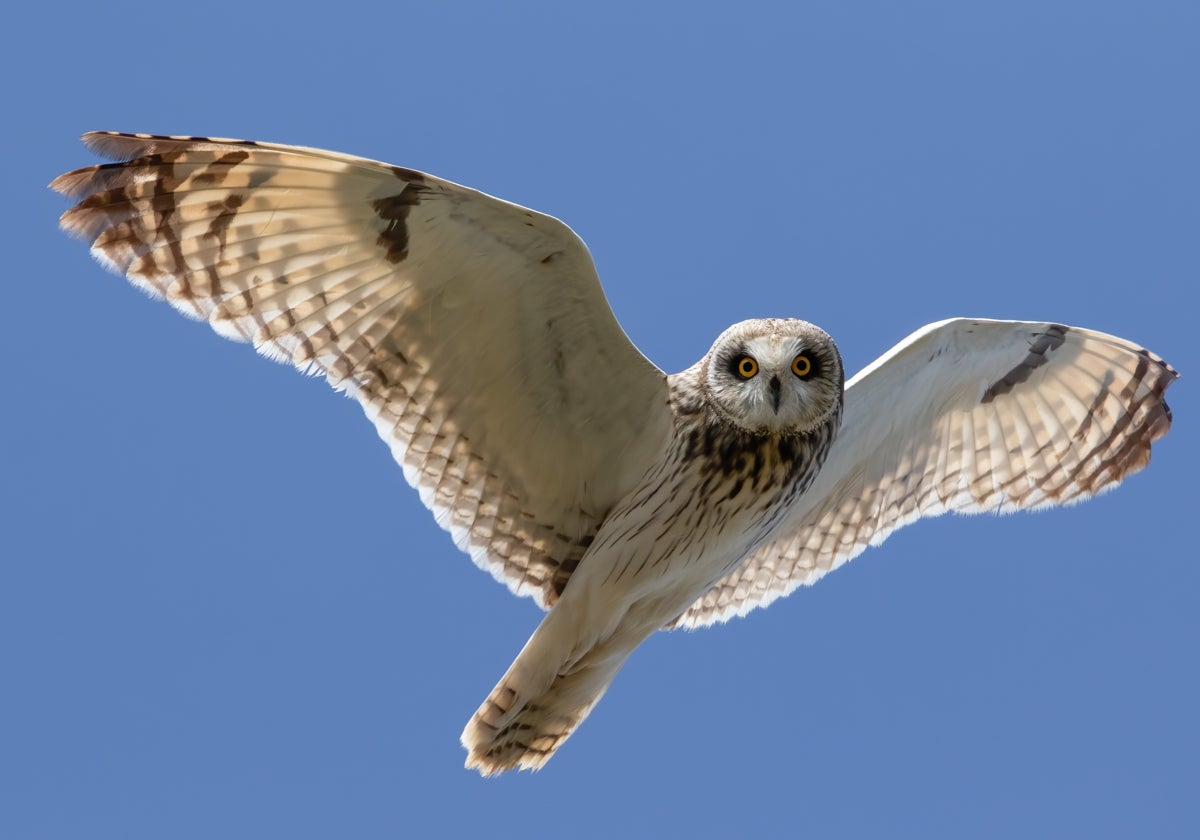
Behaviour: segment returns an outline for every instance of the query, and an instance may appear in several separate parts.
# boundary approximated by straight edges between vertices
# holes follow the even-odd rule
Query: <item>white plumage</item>
[[[744,614],[813,581],[912,520],[948,512],[1006,511],[1073,502],[1110,488],[1149,462],[1150,444],[1170,427],[1164,392],[1177,375],[1162,359],[1123,339],[1058,324],[957,319],[925,326],[845,385],[838,350],[826,334],[805,322],[769,319],[734,325],[692,369],[668,377],[637,351],[613,318],[583,242],[555,219],[412,170],[319,150],[239,141],[96,133],[84,137],[91,147],[122,162],[68,172],[52,185],[79,202],[62,217],[63,228],[87,240],[102,263],[229,338],[252,341],[261,353],[323,375],[360,402],[424,503],[478,565],[551,612],[463,732],[469,764],[487,774],[543,764],[598,701],[624,660],[647,635],[666,626],[700,627]]]
[[[682,627],[699,627],[743,615],[817,579],[912,521],[945,513],[1009,512],[1078,502],[1115,487],[1123,477],[1147,465],[1151,442],[1167,432],[1171,418],[1162,393],[1178,375],[1158,357],[1127,341],[1093,331],[1050,324],[954,318],[926,326],[902,341],[846,383],[844,416],[838,440],[809,491],[792,506],[776,538],[751,553],[733,574],[715,584],[680,620]],[[1005,375],[1026,377],[1004,390]]]

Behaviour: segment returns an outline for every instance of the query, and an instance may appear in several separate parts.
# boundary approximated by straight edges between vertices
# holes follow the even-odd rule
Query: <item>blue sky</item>
[[[1063,837],[1198,836],[1200,577],[1190,526],[1196,515],[1197,322],[1200,7],[1191,2],[802,2],[791,4],[310,4],[218,8],[178,4],[26,5],[0,38],[6,109],[3,180],[7,302],[0,344],[9,363],[0,440],[0,836],[18,838],[569,836]],[[89,128],[244,137],[337,149],[432,172],[565,219],[588,241],[616,315],[643,352],[670,372],[691,365],[730,322],[759,315],[800,316],[828,329],[854,372],[921,324],[955,315],[1055,320],[1116,333],[1151,347],[1185,375],[1170,394],[1176,422],[1147,469],[1113,494],[1069,510],[1009,517],[945,518],[906,529],[817,585],[724,628],[655,636],[634,655],[594,714],[542,773],[483,780],[462,768],[459,730],[537,624],[539,613],[476,569],[434,524],[356,405],[149,300],[90,261],[86,247],[55,230],[65,202],[44,188],[57,173],[95,161],[76,140]]]

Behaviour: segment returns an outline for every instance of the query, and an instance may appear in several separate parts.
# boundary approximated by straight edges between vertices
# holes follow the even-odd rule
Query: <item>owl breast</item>
[[[836,434],[838,415],[812,433],[785,435],[755,435],[718,421],[705,412],[677,411],[675,435],[666,456],[648,470],[639,484],[606,518],[568,587],[579,598],[582,589],[604,594],[598,600],[617,600],[631,607],[623,620],[629,623],[637,615],[637,624],[651,631],[669,623],[773,533],[793,502],[814,480]]]

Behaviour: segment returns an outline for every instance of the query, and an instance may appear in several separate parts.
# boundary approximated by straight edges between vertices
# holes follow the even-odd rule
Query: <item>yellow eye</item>
[[[739,376],[745,379],[753,378],[757,373],[759,369],[756,360],[748,356],[744,356],[738,362],[735,369]]]
[[[796,356],[793,360],[791,368],[793,373],[797,376],[802,378],[808,376],[812,371],[812,363],[809,357],[805,354],[801,354]]]

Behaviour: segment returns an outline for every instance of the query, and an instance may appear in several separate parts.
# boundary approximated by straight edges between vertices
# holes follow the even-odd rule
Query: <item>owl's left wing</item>
[[[1172,419],[1163,394],[1179,374],[1162,359],[1133,343],[1098,332],[1048,323],[955,319],[929,325],[909,336],[853,378],[846,386],[842,429],[820,473],[780,525],[775,539],[760,547],[688,609],[676,625],[697,628],[743,615],[817,579],[914,520],[946,513],[1008,512],[1077,502],[1111,488],[1149,463],[1151,443],[1167,432]]]

